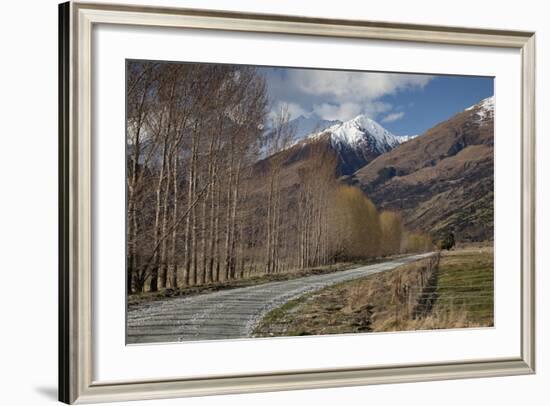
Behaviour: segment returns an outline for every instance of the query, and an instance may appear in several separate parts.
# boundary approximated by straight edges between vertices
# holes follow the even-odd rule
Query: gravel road
[[[230,339],[250,337],[256,325],[269,311],[303,295],[337,283],[343,282],[394,269],[399,266],[432,255],[428,253],[404,257],[380,263],[327,274],[309,276],[291,280],[272,282],[241,288],[231,289],[185,297],[176,297],[139,305],[128,312],[127,344]]]

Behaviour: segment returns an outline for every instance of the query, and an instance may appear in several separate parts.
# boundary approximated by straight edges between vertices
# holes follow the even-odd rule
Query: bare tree
[[[266,273],[276,272],[278,268],[278,255],[280,236],[280,225],[281,193],[280,174],[283,158],[279,153],[288,148],[294,136],[295,130],[290,122],[290,115],[287,103],[279,107],[272,119],[272,124],[267,143],[267,149],[268,153],[272,158],[270,164],[269,188],[267,205],[266,230]]]
[[[262,274],[270,274],[320,266],[342,260],[355,260],[405,250],[417,250],[428,246],[428,237],[405,232],[397,213],[378,213],[371,201],[357,188],[343,185],[336,177],[337,156],[323,137],[300,144],[299,165],[292,164],[298,147],[291,146],[295,136],[288,105],[280,105],[266,127],[267,93],[265,79],[256,68],[233,65],[190,64],[128,62],[127,89],[128,112],[127,123],[127,288],[129,294],[215,283]]]

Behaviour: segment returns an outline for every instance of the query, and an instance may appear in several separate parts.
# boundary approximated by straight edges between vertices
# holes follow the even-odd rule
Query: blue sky
[[[292,118],[314,114],[328,120],[348,120],[360,114],[366,114],[397,135],[421,134],[429,128],[487,97],[494,95],[494,78],[460,76],[338,71],[314,69],[280,68],[260,68],[267,80],[271,111],[276,111],[282,103],[288,105]]]

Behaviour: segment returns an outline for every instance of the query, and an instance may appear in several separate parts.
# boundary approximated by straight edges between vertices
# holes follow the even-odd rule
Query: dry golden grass
[[[335,334],[364,332],[421,330],[493,326],[493,247],[469,247],[443,253],[438,263],[435,258],[420,261],[403,266],[392,271],[374,275],[357,281],[346,282],[291,302],[267,315],[255,332],[257,336]]]

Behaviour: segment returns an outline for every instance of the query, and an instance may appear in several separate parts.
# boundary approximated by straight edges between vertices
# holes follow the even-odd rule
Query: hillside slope
[[[423,135],[404,143],[381,155],[349,177],[347,181],[360,187],[380,209],[397,210],[402,212],[407,228],[431,233],[437,238],[453,232],[458,240],[469,241],[493,240],[493,162],[494,98],[488,98],[430,129]]]

